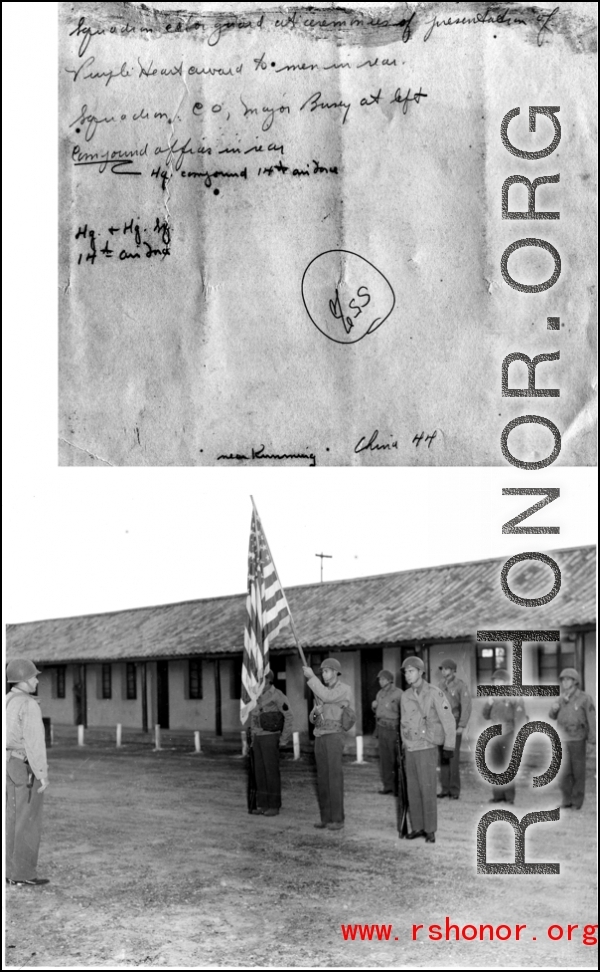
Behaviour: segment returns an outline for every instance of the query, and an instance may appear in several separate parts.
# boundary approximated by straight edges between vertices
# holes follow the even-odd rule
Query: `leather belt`
[[[331,719],[322,719],[321,722],[315,725],[316,729],[326,730],[338,732],[342,731],[342,727],[341,722],[336,721]]]
[[[397,729],[400,722],[381,718],[377,718],[377,725],[382,726],[380,727],[386,728]]]

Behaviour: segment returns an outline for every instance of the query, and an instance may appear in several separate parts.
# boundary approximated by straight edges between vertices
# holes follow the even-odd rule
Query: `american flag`
[[[244,647],[242,672],[241,722],[245,722],[249,714],[256,705],[257,698],[262,688],[264,677],[269,668],[269,642],[290,622],[290,612],[284,592],[280,584],[258,513],[254,510],[252,516],[249,547],[248,572],[247,619],[244,635]]]

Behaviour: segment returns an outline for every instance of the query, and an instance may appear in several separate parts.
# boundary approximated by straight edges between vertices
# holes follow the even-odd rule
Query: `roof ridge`
[[[6,624],[6,631],[35,624],[72,621],[80,619],[104,618],[143,612],[153,612],[161,609],[182,607],[201,603],[205,604],[237,600],[246,596],[246,592],[221,595],[204,598],[198,598],[105,611],[63,616],[54,618],[41,618],[31,621]],[[370,575],[288,586],[284,585],[285,593],[316,588],[330,588],[334,586],[345,586],[361,582],[441,570],[457,567],[468,567],[476,564],[485,565],[506,559],[506,554],[483,559],[440,564]],[[597,549],[595,544],[588,544],[542,551],[549,555],[570,552],[576,550],[584,551]]]

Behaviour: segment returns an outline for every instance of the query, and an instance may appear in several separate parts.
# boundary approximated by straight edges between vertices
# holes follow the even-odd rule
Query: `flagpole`
[[[298,637],[294,623],[293,617],[288,603],[290,625],[303,666],[307,667],[308,664]],[[284,590],[279,577],[274,559],[265,534],[265,539],[273,565],[274,571],[281,588]],[[261,519],[252,495],[250,496],[254,511],[259,520]]]

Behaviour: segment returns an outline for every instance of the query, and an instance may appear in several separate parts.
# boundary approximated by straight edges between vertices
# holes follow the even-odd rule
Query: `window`
[[[137,697],[137,667],[135,663],[126,663],[126,700],[135,700]]]
[[[538,646],[538,665],[539,679],[542,684],[558,684],[560,671],[567,667],[577,668],[575,642],[568,638],[558,643],[543,643]]]
[[[101,695],[102,699],[112,699],[112,667],[110,663],[102,663],[101,682]]]
[[[541,684],[556,684],[558,681],[558,654],[556,642],[538,645],[538,664],[539,680]]]
[[[55,697],[62,699],[66,698],[66,665],[60,665],[56,666]]]
[[[189,659],[189,699],[202,699],[202,664],[201,659]]]
[[[477,682],[480,684],[491,684],[493,672],[500,668],[507,669],[506,648],[504,645],[486,647],[478,646],[477,651]]]

